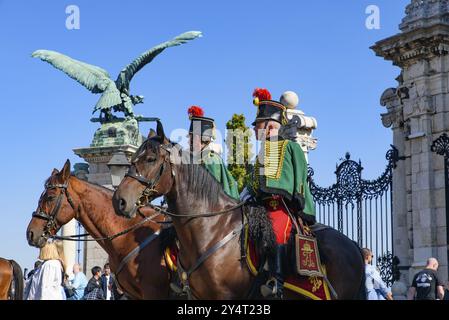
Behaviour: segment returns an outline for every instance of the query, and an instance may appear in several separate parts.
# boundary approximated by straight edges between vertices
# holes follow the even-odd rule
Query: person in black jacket
[[[104,300],[104,294],[103,290],[101,286],[101,267],[97,266],[96,266],[91,269],[93,275],[91,279],[89,281],[85,289],[84,294],[84,299],[87,300]]]
[[[118,300],[122,296],[123,292],[118,288],[116,280],[110,269],[109,263],[104,264],[103,274],[100,281],[105,300]]]

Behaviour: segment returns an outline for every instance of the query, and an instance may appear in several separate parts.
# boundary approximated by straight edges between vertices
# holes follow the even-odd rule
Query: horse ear
[[[166,139],[163,126],[160,120],[157,120],[157,135],[159,138],[161,142],[165,141]]]
[[[61,176],[64,182],[66,182],[70,176],[71,172],[71,165],[69,159],[67,159],[62,170],[61,171]]]
[[[51,176],[53,176],[59,173],[59,170],[55,169],[57,168],[54,168],[51,174]]]
[[[147,137],[147,139],[150,139],[156,136],[157,135],[155,131],[152,129],[150,129],[150,131]]]

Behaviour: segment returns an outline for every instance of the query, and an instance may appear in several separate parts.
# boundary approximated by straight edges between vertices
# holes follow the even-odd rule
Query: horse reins
[[[50,214],[45,212],[39,208],[39,211],[33,212],[32,217],[42,219],[47,221],[42,237],[46,239],[50,238],[59,240],[74,241],[84,242],[93,241],[107,241],[112,240],[118,237],[128,233],[133,230],[160,215],[161,213],[156,210],[157,212],[147,217],[135,224],[128,228],[113,235],[104,237],[87,239],[81,239],[81,238],[89,236],[89,233],[65,236],[51,235],[51,230],[55,230],[58,228],[58,224],[56,220],[57,216],[60,211],[64,194],[73,210],[75,210],[75,206],[71,197],[68,191],[68,184],[50,184],[46,185],[46,190],[59,188],[63,190],[58,196],[57,198],[55,207],[52,210]]]
[[[51,238],[59,240],[76,241],[84,242],[93,241],[109,241],[126,234],[134,230],[138,227],[144,224],[149,221],[156,222],[154,223],[158,223],[160,222],[152,221],[152,219],[161,214],[158,212],[147,217],[128,228],[113,235],[109,236],[96,238],[86,239],[77,239],[88,236],[90,235],[88,233],[76,235],[64,236],[51,236]]]

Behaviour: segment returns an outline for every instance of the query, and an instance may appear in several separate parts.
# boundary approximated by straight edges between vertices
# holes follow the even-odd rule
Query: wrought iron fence
[[[366,180],[362,178],[363,167],[361,161],[356,162],[350,158],[350,153],[346,154],[345,159],[337,167],[335,172],[336,178],[336,183],[329,187],[319,187],[314,180],[314,171],[309,166],[309,183],[316,207],[316,217],[318,222],[331,226],[358,243],[360,247],[370,248],[376,258],[376,263],[380,268],[383,279],[387,284],[391,285],[395,277],[393,270],[394,265],[393,246],[392,241],[393,237],[392,214],[392,182],[393,170],[400,158],[397,150],[393,145],[386,155],[387,163],[385,171],[375,180]]]

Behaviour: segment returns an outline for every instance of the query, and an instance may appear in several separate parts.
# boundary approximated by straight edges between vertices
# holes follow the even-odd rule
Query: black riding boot
[[[286,245],[277,245],[275,255],[269,261],[269,267],[272,277],[266,284],[261,286],[261,292],[264,297],[278,299],[283,299],[284,279],[284,273],[285,269],[284,264]]]

